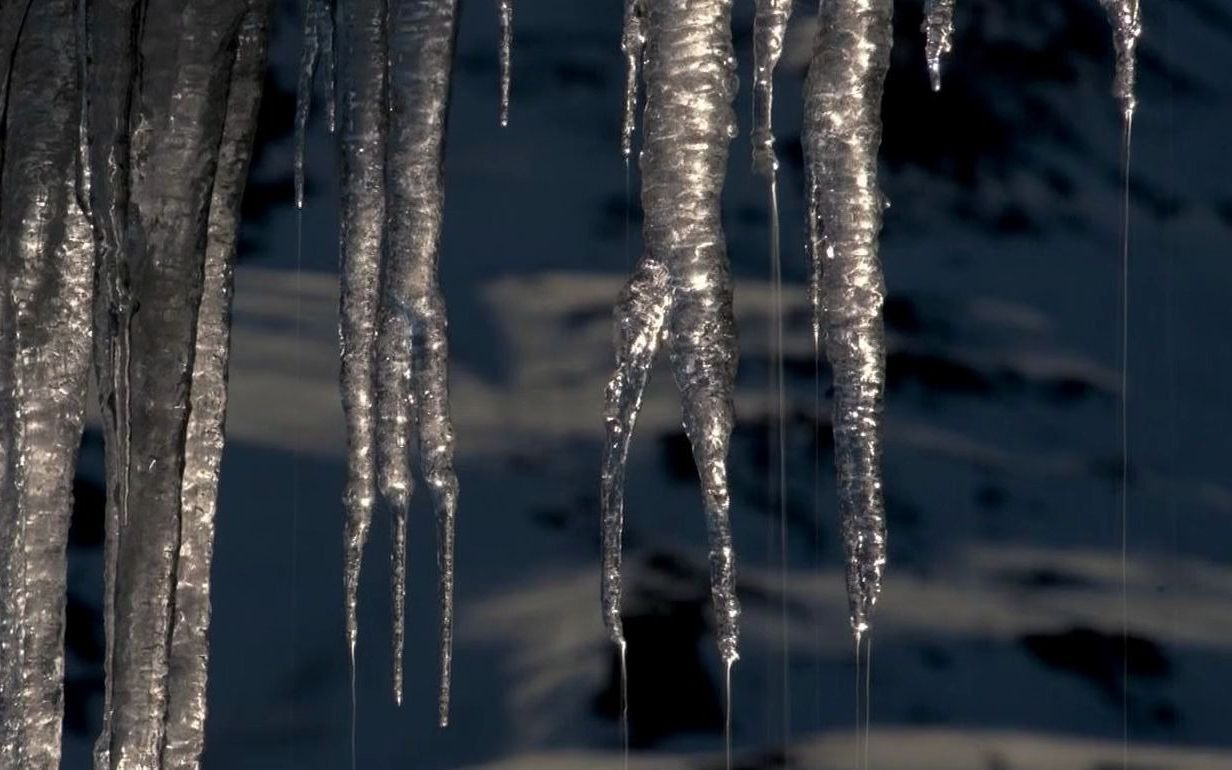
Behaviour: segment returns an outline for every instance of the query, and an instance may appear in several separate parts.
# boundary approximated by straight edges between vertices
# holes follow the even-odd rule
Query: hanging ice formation
[[[457,0],[356,0],[338,4],[338,113],[342,170],[341,290],[342,396],[348,435],[348,479],[344,499],[346,511],[345,555],[346,635],[353,672],[358,638],[357,599],[361,561],[378,492],[392,512],[393,693],[401,704],[406,560],[406,525],[411,494],[410,443],[416,437],[421,470],[433,499],[438,525],[439,598],[441,623],[438,711],[440,725],[448,723],[452,653],[455,513],[458,489],[453,463],[454,439],[448,408],[446,316],[436,274],[443,209],[443,154],[456,26]],[[306,122],[316,50],[329,50],[330,12],[323,0],[310,0],[297,115]],[[503,34],[501,59],[508,64],[508,34]],[[502,5],[502,25],[509,21],[507,2]]]
[[[772,123],[773,99],[773,80],[774,72],[783,50],[784,38],[792,7],[792,0],[757,0],[754,24],[754,94],[755,124],[753,132],[753,148],[754,168],[769,179],[773,186],[778,164],[775,153]]]
[[[923,30],[926,34],[926,59],[932,90],[937,91],[941,90],[941,68],[942,58],[951,51],[954,26],[953,18],[955,5],[955,0],[927,0]]]
[[[0,197],[0,458],[0,528],[15,535],[0,546],[0,645],[0,765],[49,769],[59,767],[64,662],[65,552],[73,476],[91,354],[95,362],[106,440],[107,496],[104,611],[107,634],[104,727],[95,751],[98,768],[197,768],[201,754],[205,713],[209,572],[223,420],[235,227],[255,123],[264,59],[266,3],[259,0],[150,1],[50,0],[0,5],[0,115],[4,120]]]
[[[1137,43],[1141,34],[1141,26],[1139,4],[1139,0],[1099,0],[1108,16],[1113,29],[1113,35],[1116,59],[1116,69],[1113,93],[1120,103],[1123,119],[1127,126],[1131,121],[1136,105],[1135,89],[1136,71],[1135,59]]]
[[[684,422],[700,477],[710,544],[710,571],[720,656],[728,667],[737,659],[738,621],[726,464],[733,414],[732,394],[737,358],[730,278],[719,208],[729,142],[736,130],[732,105],[737,83],[731,42],[731,0],[634,0],[627,6],[624,48],[631,70],[643,59],[646,99],[643,117],[644,139],[640,158],[646,251],[625,288],[616,310],[617,369],[607,388],[601,486],[602,558],[602,598],[605,621],[612,641],[623,650],[626,644],[621,621],[621,543],[623,524],[623,485],[629,444],[651,366],[661,341],[666,343],[682,401]],[[625,105],[636,104],[636,78],[631,75]],[[623,134],[627,149],[633,122],[627,117]]]
[[[877,152],[881,136],[880,105],[892,40],[892,0],[837,0],[822,3],[813,55],[805,83],[804,138],[808,212],[808,236],[815,329],[820,336],[833,371],[833,426],[839,505],[845,549],[850,619],[857,638],[869,628],[886,560],[886,527],[881,478],[881,419],[885,377],[885,348],[881,313],[885,290],[878,253],[878,239],[885,201],[877,183]]]

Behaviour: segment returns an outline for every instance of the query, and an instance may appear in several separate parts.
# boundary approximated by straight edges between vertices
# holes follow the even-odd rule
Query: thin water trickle
[[[1120,411],[1121,457],[1120,495],[1120,553],[1122,652],[1122,706],[1123,768],[1129,768],[1128,746],[1129,742],[1129,678],[1128,645],[1129,606],[1128,593],[1128,494],[1129,435],[1128,412],[1129,361],[1129,225],[1130,213],[1129,182],[1133,113],[1132,106],[1124,113],[1121,155],[1122,190],[1120,231],[1121,269],[1121,388]]]
[[[620,654],[620,719],[624,770],[628,770],[630,757],[629,722],[628,691],[627,648],[627,643],[623,641],[619,644]]]
[[[732,735],[732,668],[735,660],[728,659],[725,663],[724,708],[724,732],[725,764],[726,770],[732,770],[733,764]]]

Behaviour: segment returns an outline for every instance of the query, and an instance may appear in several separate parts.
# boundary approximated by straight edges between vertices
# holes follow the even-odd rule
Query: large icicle
[[[951,51],[954,25],[953,17],[955,8],[955,0],[927,0],[925,17],[922,28],[926,35],[926,62],[933,91],[940,91],[942,74],[941,67],[943,57]]]
[[[752,137],[753,147],[754,169],[773,181],[778,165],[775,153],[772,122],[773,102],[773,79],[775,69],[782,54],[784,39],[792,7],[792,0],[757,0],[754,27],[754,98],[755,124]]]
[[[731,0],[656,0],[645,5],[645,87],[644,135],[641,159],[646,251],[616,310],[617,369],[607,389],[601,491],[603,553],[602,594],[604,617],[612,640],[623,648],[625,643],[621,619],[621,531],[623,523],[623,483],[628,444],[659,339],[666,341],[683,404],[684,422],[700,477],[710,542],[710,568],[720,656],[728,667],[737,659],[738,615],[725,462],[733,419],[732,393],[737,359],[729,270],[719,206],[729,144],[735,130],[732,102],[736,87],[730,20]]]
[[[385,12],[382,0],[356,0],[341,4],[338,29],[339,67],[338,115],[340,123],[341,172],[340,250],[341,270],[340,330],[341,348],[341,390],[348,437],[348,470],[344,501],[346,516],[344,566],[346,636],[353,678],[358,635],[357,600],[363,550],[371,524],[376,495],[376,462],[373,395],[375,334],[385,203]]]
[[[438,523],[439,598],[441,617],[439,720],[442,727],[448,722],[452,649],[454,525],[458,488],[453,465],[454,439],[448,408],[446,308],[438,283],[437,270],[444,197],[443,153],[455,35],[456,0],[396,0],[390,15],[388,91],[389,99],[386,156],[386,231],[381,280],[381,302],[377,341],[378,371],[377,403],[382,467],[401,483],[382,484],[396,517],[395,560],[395,696],[401,700],[402,578],[405,571],[405,520],[410,488],[407,474],[409,437],[417,432],[421,472],[434,501]]]
[[[115,769],[160,766],[168,704],[170,651],[181,528],[181,492],[199,307],[203,290],[210,201],[226,112],[237,30],[249,6],[246,0],[195,0],[186,4],[154,1],[141,15],[140,59],[145,62],[131,110],[129,167],[113,170],[132,181],[119,278],[122,308],[103,311],[127,321],[127,355],[118,374],[105,380],[127,382],[126,403],[115,406],[127,416],[125,453],[135,461],[121,463],[125,472],[114,544],[114,578],[111,590],[110,720],[101,759]],[[91,180],[107,174],[116,149],[105,144],[116,137],[105,122],[99,135],[89,137],[102,145],[91,157],[103,159],[103,169],[91,169]],[[103,265],[100,286],[118,281]],[[99,333],[113,333],[106,323]],[[101,298],[108,306],[116,297]]]
[[[819,315],[815,321],[832,367],[834,382],[833,423],[838,490],[847,563],[847,580],[852,626],[858,636],[869,627],[886,560],[885,518],[881,476],[881,417],[885,378],[885,357],[882,315],[884,284],[878,254],[878,239],[885,201],[877,185],[877,152],[881,139],[880,103],[892,45],[892,0],[828,0],[821,5],[817,38],[805,86],[804,144],[809,180],[809,235]]]
[[[1137,44],[1142,32],[1139,5],[1139,0],[1100,0],[1113,27],[1116,56],[1116,72],[1113,93],[1121,104],[1123,118],[1127,124],[1131,121],[1136,105],[1135,87],[1136,73],[1136,65],[1135,61]]]
[[[54,770],[59,767],[63,693],[66,568],[66,545],[72,501],[72,483],[82,426],[90,353],[94,255],[88,225],[75,193],[79,133],[80,99],[72,0],[47,0],[0,6],[0,47],[4,57],[0,64],[0,159],[0,418],[0,638],[0,766],[28,770]],[[12,10],[20,11],[20,20],[10,28]]]
[[[233,270],[240,205],[255,133],[265,57],[266,15],[262,8],[246,15],[237,40],[222,137],[209,207],[203,291],[198,317],[185,448],[180,535],[174,599],[175,612],[171,639],[165,745],[162,754],[162,770],[198,770],[204,745],[208,649],[210,569],[226,407]]]

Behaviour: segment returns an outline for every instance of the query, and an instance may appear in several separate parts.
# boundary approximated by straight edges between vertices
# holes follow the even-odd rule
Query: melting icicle
[[[1138,0],[1099,0],[1108,15],[1113,28],[1116,57],[1116,72],[1113,93],[1121,104],[1123,119],[1126,124],[1130,123],[1136,106],[1135,86],[1136,74],[1136,65],[1135,61],[1137,44],[1142,32]]]
[[[512,0],[498,0],[500,46],[499,51],[500,85],[499,121],[502,127],[507,126],[509,121],[510,99],[512,76],[512,42],[513,30],[512,21],[513,5]]]
[[[295,201],[297,209],[303,209],[305,183],[304,160],[314,78],[318,60],[323,47],[333,47],[323,43],[326,32],[324,19],[330,15],[324,0],[307,0],[306,5],[300,67],[298,77],[294,123],[295,145],[293,168]]]
[[[357,597],[363,548],[368,536],[376,494],[374,404],[373,385],[376,317],[380,261],[384,232],[385,191],[384,187],[386,38],[384,4],[378,0],[359,0],[342,4],[339,22],[339,109],[342,181],[340,223],[341,295],[340,305],[341,389],[348,439],[348,472],[344,500],[346,516],[344,567],[346,638],[353,682],[355,674],[355,655],[358,637]]]
[[[926,35],[926,60],[929,72],[931,86],[934,91],[940,91],[942,74],[941,67],[943,57],[951,51],[954,25],[953,18],[956,0],[927,0],[925,18],[922,28]]]
[[[388,9],[378,0],[346,4],[340,21],[342,105],[342,388],[348,428],[346,568],[347,637],[353,671],[358,631],[356,613],[359,572],[377,487],[394,514],[391,594],[394,620],[393,690],[401,703],[406,519],[412,488],[409,459],[412,434],[417,434],[422,474],[434,499],[438,523],[439,601],[441,614],[439,720],[442,727],[448,723],[452,655],[454,532],[458,487],[453,467],[454,437],[448,412],[446,323],[444,302],[436,279],[443,201],[443,145],[455,36],[456,0],[395,0]]]
[[[391,469],[396,479],[406,474],[408,434],[417,430],[421,472],[434,501],[438,523],[439,598],[441,615],[439,721],[442,727],[448,723],[452,651],[454,526],[458,487],[453,465],[454,439],[448,408],[446,316],[437,271],[443,204],[443,145],[454,49],[456,0],[402,0],[389,28],[389,123],[386,150],[386,234],[377,343],[378,369],[377,411],[379,435],[392,437],[377,444],[380,449],[396,448],[381,457],[382,469]],[[403,529],[410,485],[383,487]],[[404,570],[405,550],[395,552],[396,573]],[[396,644],[401,645],[401,617],[397,612]],[[401,675],[400,649],[396,649],[395,673]]]
[[[266,19],[263,13],[250,13],[245,17],[237,42],[217,167],[209,206],[203,292],[198,315],[181,495],[181,537],[176,565],[175,612],[170,650],[166,735],[161,767],[165,770],[197,770],[203,753],[207,679],[210,571],[227,398],[226,379],[229,356],[230,314],[239,210],[256,127],[265,57]]]
[[[644,141],[641,159],[646,252],[624,291],[616,309],[617,369],[606,390],[606,432],[601,475],[602,595],[604,618],[614,644],[626,644],[620,616],[624,473],[629,444],[651,365],[661,340],[667,344],[676,381],[682,395],[685,425],[701,480],[710,544],[710,567],[719,651],[726,667],[737,659],[738,615],[725,462],[733,419],[732,393],[737,357],[729,271],[719,209],[729,142],[735,131],[732,104],[736,86],[730,24],[731,0],[664,0],[646,6]]]
[[[815,303],[815,326],[825,346],[834,376],[833,424],[839,503],[846,554],[850,620],[857,635],[868,630],[886,562],[885,518],[881,478],[881,416],[885,377],[885,356],[881,310],[884,298],[884,283],[877,251],[884,199],[877,186],[877,151],[881,138],[880,105],[892,39],[892,0],[838,0],[822,3],[812,62],[806,79],[804,143],[809,179],[809,233]]]
[[[109,704],[95,758],[103,767],[160,767],[169,720],[187,727],[180,735],[190,744],[205,715],[192,705],[194,689],[203,687],[203,672],[179,666],[170,649],[175,626],[182,624],[181,641],[191,646],[204,631],[205,585],[191,575],[205,554],[208,525],[183,518],[185,455],[200,307],[202,303],[215,164],[223,134],[235,58],[233,40],[249,10],[264,18],[264,3],[199,1],[186,4],[180,14],[145,14],[139,56],[147,65],[140,80],[140,97],[133,93],[133,7],[97,26],[98,35],[89,42],[96,65],[87,70],[91,194],[99,253],[100,308],[96,314],[100,348],[100,385],[108,427],[109,523]],[[177,563],[184,545],[194,552],[185,573],[177,574]],[[181,577],[187,581],[182,613],[173,616]],[[158,131],[128,129],[129,101],[135,106],[135,127],[159,126]],[[187,705],[167,711],[182,694]],[[116,179],[134,180],[131,191]],[[212,449],[190,456],[202,460]],[[203,493],[203,477],[194,477]]]
[[[9,3],[0,9],[0,82],[0,103],[2,175],[0,179],[0,533],[0,721],[0,766],[33,770],[54,770],[59,767],[63,697],[66,555],[74,471],[82,427],[90,357],[94,254],[88,225],[75,193],[81,99],[77,88],[76,27],[72,0],[47,0],[43,2]],[[22,19],[10,28],[13,11]]]
[[[755,125],[752,138],[753,146],[754,169],[770,179],[772,187],[778,164],[775,153],[772,123],[774,72],[783,50],[783,42],[792,6],[792,0],[757,0],[754,28],[754,97]]]
[[[622,127],[622,152],[627,164],[632,154],[632,141],[636,128],[636,116],[638,96],[638,82],[639,72],[645,40],[643,0],[626,0],[621,47],[626,60],[626,77],[624,109]]]

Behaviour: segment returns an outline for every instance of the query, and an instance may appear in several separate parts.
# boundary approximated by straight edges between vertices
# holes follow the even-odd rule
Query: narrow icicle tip
[[[754,98],[755,124],[752,137],[754,169],[772,180],[778,167],[772,124],[774,72],[782,54],[785,35],[792,7],[792,0],[757,0],[754,23]]]
[[[628,160],[632,153],[632,141],[636,128],[636,116],[638,97],[638,84],[639,72],[645,40],[643,0],[626,0],[621,45],[621,49],[626,61],[626,77],[621,142],[622,154]]]
[[[1113,29],[1114,46],[1116,57],[1116,71],[1113,89],[1114,95],[1121,104],[1122,115],[1125,122],[1131,121],[1136,105],[1135,85],[1136,77],[1136,49],[1142,30],[1140,17],[1139,0],[1100,0],[1108,16]]]
[[[940,91],[942,74],[941,67],[943,57],[952,50],[952,39],[954,28],[953,18],[955,7],[955,0],[927,0],[925,19],[921,27],[926,35],[926,59],[932,90],[936,92]]]

